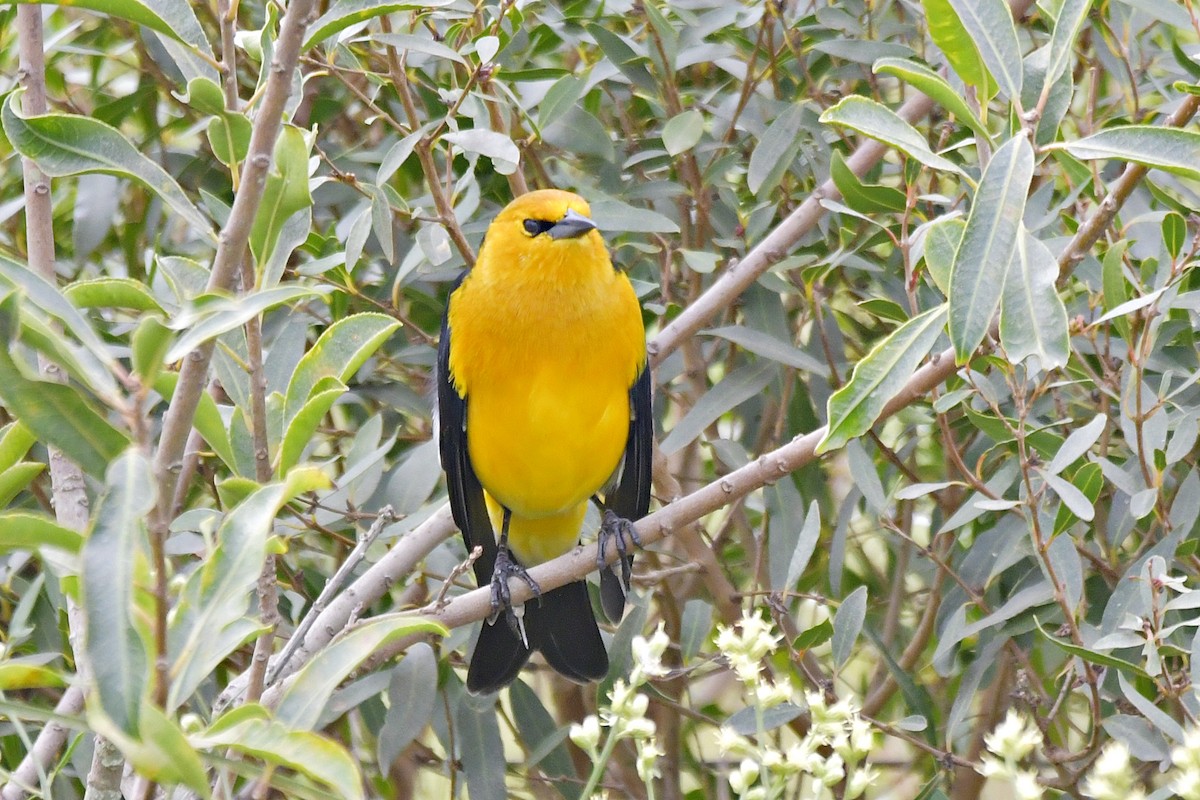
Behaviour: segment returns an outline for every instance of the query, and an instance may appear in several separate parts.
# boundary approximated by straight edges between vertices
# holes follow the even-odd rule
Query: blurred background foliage
[[[1040,796],[1077,796],[1103,745],[1115,740],[1134,756],[1130,779],[1167,798],[1166,770],[1200,713],[1196,523],[1200,510],[1196,249],[1200,138],[1195,129],[1200,28],[1191,0],[745,0],[328,2],[186,4],[171,0],[90,0],[67,7],[0,5],[0,330],[7,355],[0,356],[0,751],[5,797],[74,797],[123,780],[127,796],[438,797],[577,797],[593,766],[567,735],[633,666],[632,639],[664,624],[668,670],[642,687],[661,751],[652,781],[629,740],[609,751],[600,786],[629,797],[720,797],[754,792],[721,725],[753,739],[752,766],[808,738],[820,702],[851,701],[875,728],[872,798],[1012,796],[1017,771],[985,768],[986,734],[1013,708],[1033,722],[1040,745],[1021,759]],[[637,561],[637,599],[611,638],[613,673],[600,687],[569,685],[537,664],[497,700],[467,697],[460,677],[473,626],[441,627],[410,611],[464,593],[463,546],[449,525],[431,421],[431,367],[450,281],[472,262],[490,218],[515,194],[547,186],[581,192],[642,299],[655,370],[656,508],[707,487],[718,496],[680,515]],[[763,698],[739,683],[712,635],[747,612],[770,622],[783,638],[762,674],[791,681],[795,696]],[[762,767],[760,796],[855,796],[854,783]],[[46,111],[29,105],[42,71],[18,70],[18,50],[36,21],[44,27]],[[39,228],[22,188],[24,155],[53,179],[48,224]],[[305,18],[295,69],[273,70],[291,16]],[[284,127],[253,150],[271,99]],[[288,638],[306,644],[265,666]],[[57,260],[33,258],[40,235]]]

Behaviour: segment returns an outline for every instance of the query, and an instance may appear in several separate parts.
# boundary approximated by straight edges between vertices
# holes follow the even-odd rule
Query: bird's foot
[[[622,583],[627,593],[630,589],[631,581],[631,559],[629,555],[631,547],[626,540],[639,548],[643,546],[635,526],[631,521],[619,516],[611,510],[604,510],[598,536],[597,566],[602,569],[605,567],[607,547],[611,540],[620,558]]]
[[[523,614],[513,608],[509,583],[510,578],[518,578],[527,584],[535,597],[540,596],[541,592],[540,587],[524,567],[515,561],[507,547],[501,547],[497,555],[491,581],[491,613],[488,619],[489,624],[494,624],[500,613],[504,612],[509,626],[527,647],[528,642],[523,622]]]

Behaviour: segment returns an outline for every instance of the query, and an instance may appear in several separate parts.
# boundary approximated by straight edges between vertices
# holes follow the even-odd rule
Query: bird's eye
[[[552,228],[555,223],[551,221],[531,219],[526,219],[523,224],[526,232],[531,236],[535,236],[548,231]]]

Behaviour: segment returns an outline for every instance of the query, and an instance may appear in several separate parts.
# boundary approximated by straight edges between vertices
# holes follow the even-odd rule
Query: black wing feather
[[[631,417],[623,464],[618,484],[605,495],[605,508],[626,519],[635,521],[645,516],[649,510],[652,474],[653,426],[650,368],[647,363],[630,390]],[[600,571],[601,607],[610,622],[618,622],[624,612],[625,593],[619,573],[620,564],[615,564]],[[626,559],[631,565],[632,556]]]
[[[484,498],[482,486],[475,474],[469,457],[466,432],[467,402],[458,392],[454,385],[449,366],[451,338],[448,300],[446,313],[443,318],[438,353],[436,376],[438,397],[439,443],[441,462],[447,478],[448,491],[453,518],[463,535],[469,553],[477,544],[483,548],[481,556],[473,563],[478,586],[486,586],[490,583],[497,553],[497,546]],[[456,282],[451,292],[458,291],[466,272]]]

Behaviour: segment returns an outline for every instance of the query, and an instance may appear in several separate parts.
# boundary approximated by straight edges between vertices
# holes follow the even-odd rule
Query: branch
[[[740,261],[732,264],[702,295],[659,332],[649,344],[651,366],[656,366],[721,311],[730,305],[766,271],[785,256],[801,239],[814,229],[827,210],[821,204],[822,199],[842,197],[830,177]],[[874,140],[864,140],[847,159],[847,166],[860,178],[878,163],[887,151],[887,146]],[[916,92],[896,113],[908,123],[914,123],[929,114],[936,102],[924,94]],[[1020,18],[1034,0],[1010,0],[1009,5],[1014,18]]]

